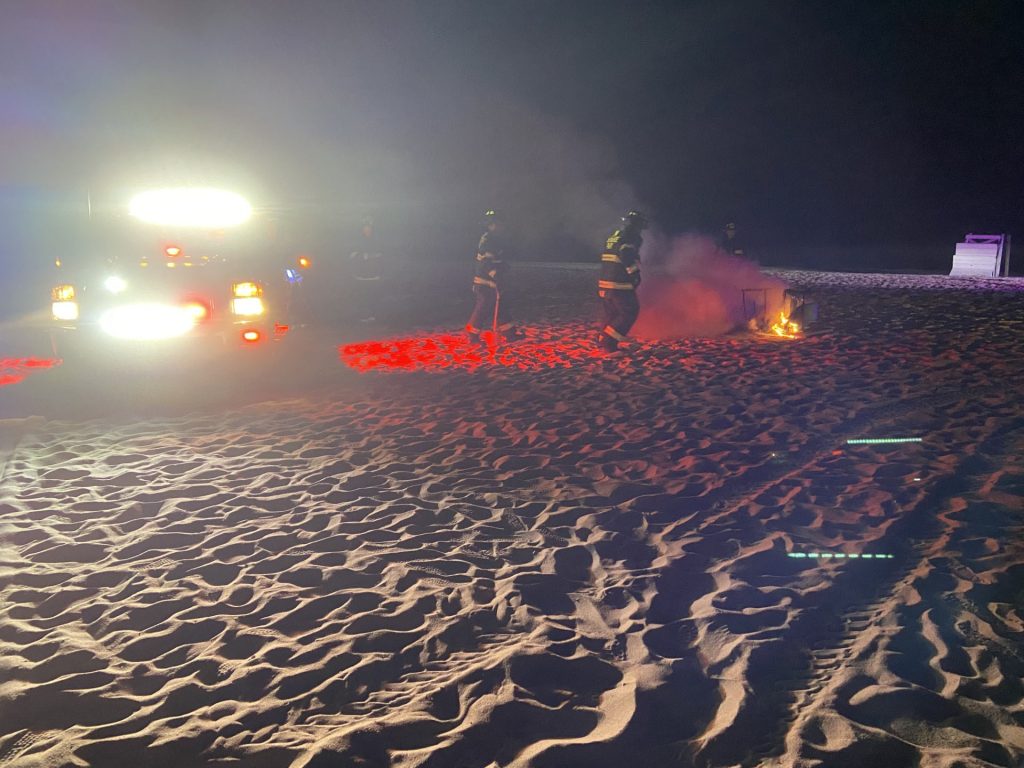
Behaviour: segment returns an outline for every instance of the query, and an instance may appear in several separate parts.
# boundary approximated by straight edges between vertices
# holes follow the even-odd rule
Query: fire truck
[[[310,256],[282,246],[273,211],[256,209],[243,196],[231,191],[207,187],[177,187],[137,191],[123,200],[100,205],[89,199],[89,222],[80,241],[52,256],[54,269],[49,299],[49,339],[56,358],[110,352],[168,358],[187,347],[214,351],[239,350],[248,355],[283,341],[296,324],[302,302],[303,275],[311,263]]]

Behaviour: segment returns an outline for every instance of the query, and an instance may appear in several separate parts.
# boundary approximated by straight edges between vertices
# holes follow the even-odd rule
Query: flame
[[[779,312],[779,321],[771,326],[771,331],[780,337],[789,338],[797,338],[801,330],[800,324],[790,321],[784,310]]]

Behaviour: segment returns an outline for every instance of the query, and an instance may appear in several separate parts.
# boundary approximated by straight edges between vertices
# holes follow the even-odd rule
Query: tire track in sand
[[[756,765],[760,757],[779,751],[780,741],[794,718],[789,709],[796,704],[796,691],[811,687],[819,669],[826,673],[850,644],[849,636],[872,619],[891,594],[916,566],[905,546],[893,548],[901,553],[896,560],[871,561],[871,579],[859,578],[861,560],[839,574],[830,588],[811,598],[786,630],[786,635],[805,636],[813,653],[798,658],[790,650],[768,647],[767,653],[781,653],[780,658],[759,659],[759,678],[747,681],[760,692],[746,699],[748,704],[757,699],[750,713],[736,713],[734,722],[713,733],[691,756],[699,763]],[[768,477],[731,484],[706,516],[690,515],[663,528],[663,542],[668,543],[699,535],[703,552],[728,552],[730,539],[736,535],[734,521],[753,500],[807,474],[847,438],[855,437],[872,424],[899,422],[908,412],[942,408],[966,399],[963,390],[945,390],[909,399],[866,407],[829,434],[814,438],[789,455],[790,462]],[[928,494],[891,526],[885,538],[907,541],[927,527],[928,513],[939,502],[965,490],[957,480],[948,478],[935,484]],[[666,564],[659,569],[663,574],[688,553],[665,549]],[[966,397],[976,402],[998,387],[975,388]],[[935,527],[921,542],[923,548],[941,532]],[[778,724],[766,734],[764,726],[766,716]],[[662,573],[649,573],[645,575],[657,584]],[[846,610],[837,615],[835,605],[846,605]],[[791,670],[803,668],[805,673],[794,676]],[[742,722],[749,716],[754,722],[745,726]]]
[[[832,681],[824,678],[845,679],[843,673],[874,641],[874,634],[867,630],[874,628],[892,611],[892,602],[902,591],[913,592],[921,570],[934,555],[934,548],[958,526],[943,515],[933,513],[955,497],[980,491],[1001,459],[1012,454],[1010,445],[1021,440],[1018,430],[1013,424],[1000,428],[979,444],[974,452],[963,457],[949,477],[941,479],[925,500],[901,520],[894,533],[905,534],[910,543],[906,548],[906,556],[887,578],[878,583],[873,593],[851,594],[852,599],[839,614],[841,631],[834,635],[821,631],[818,643],[811,653],[811,664],[808,674],[794,679],[794,699],[786,716],[783,736],[792,735],[787,741],[769,750],[762,744],[753,754],[759,758],[776,757],[797,747],[800,733],[798,726],[832,691]],[[856,590],[856,574],[851,572],[852,588]],[[808,621],[814,621],[814,615],[808,614]]]
[[[875,634],[867,630],[877,626],[890,612],[893,598],[904,590],[912,590],[919,571],[932,554],[932,546],[947,533],[949,524],[935,511],[954,498],[980,489],[992,471],[989,465],[979,466],[974,452],[963,457],[947,476],[937,481],[921,501],[899,518],[886,534],[887,538],[907,543],[889,548],[898,554],[895,561],[871,562],[871,578],[863,578],[864,561],[848,561],[829,587],[801,607],[786,632],[801,638],[806,649],[802,665],[779,665],[760,680],[755,695],[775,699],[776,727],[767,730],[747,729],[747,733],[763,735],[746,745],[731,737],[723,755],[715,748],[706,755],[710,764],[720,764],[722,759],[731,759],[743,766],[771,765],[770,759],[778,757],[786,751],[795,728],[833,689],[833,680],[847,679],[843,672],[874,642]],[[1015,433],[1012,427],[999,430],[979,445],[975,452],[990,456],[1004,456]],[[816,563],[806,567],[821,567]]]

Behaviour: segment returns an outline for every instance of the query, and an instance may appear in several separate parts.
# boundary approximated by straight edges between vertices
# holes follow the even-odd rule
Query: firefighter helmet
[[[622,222],[627,226],[632,226],[642,230],[647,227],[648,221],[646,217],[642,212],[635,210],[629,210],[622,218]]]
[[[505,220],[499,210],[494,209],[490,209],[485,212],[484,217],[485,221],[489,223],[497,221],[501,221]]]

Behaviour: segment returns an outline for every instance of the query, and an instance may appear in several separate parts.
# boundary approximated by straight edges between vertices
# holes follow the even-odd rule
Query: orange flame
[[[779,321],[771,326],[771,331],[780,337],[791,338],[797,338],[801,330],[800,325],[794,322],[790,321],[784,310],[780,312]]]

